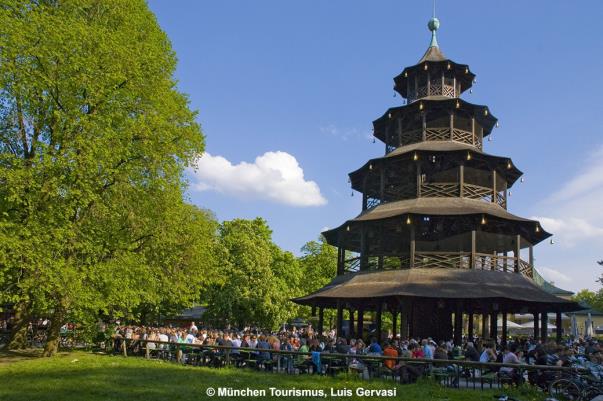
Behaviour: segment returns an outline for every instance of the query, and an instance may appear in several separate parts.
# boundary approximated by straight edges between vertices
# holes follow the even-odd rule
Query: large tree
[[[51,329],[46,351],[49,356],[56,351],[59,329],[69,317],[86,316],[98,310],[128,312],[144,304],[157,305],[169,298],[179,302],[198,292],[200,281],[196,278],[190,280],[188,272],[197,271],[214,262],[192,248],[204,246],[189,236],[201,232],[209,239],[213,222],[207,214],[193,209],[182,202],[183,170],[195,155],[203,151],[203,139],[186,97],[177,91],[173,77],[176,60],[167,38],[143,0],[9,0],[0,5],[0,302],[15,303],[16,317],[11,346],[20,346],[24,327],[32,313],[51,315]]]
[[[240,328],[249,325],[265,328],[276,328],[294,315],[296,310],[289,300],[296,292],[301,273],[296,258],[289,252],[282,251],[272,242],[270,228],[262,218],[251,220],[238,219],[223,222],[219,230],[221,248],[220,267],[221,280],[204,294],[208,305],[208,317],[219,326],[231,324]]]

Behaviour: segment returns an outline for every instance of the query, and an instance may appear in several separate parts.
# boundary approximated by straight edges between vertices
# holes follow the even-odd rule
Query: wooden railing
[[[426,127],[423,137],[423,130],[421,129],[407,130],[403,131],[400,140],[400,146],[402,146],[422,141],[424,136],[424,141],[453,141],[474,146],[481,150],[483,144],[477,134],[474,139],[473,132],[453,127],[451,135],[450,127]],[[392,151],[391,147],[386,147],[386,154]]]
[[[503,192],[498,192],[494,195],[492,188],[485,187],[477,185],[464,183],[463,186],[463,197],[481,200],[488,202],[492,202],[493,195],[495,197],[495,201],[494,203],[506,209],[506,200]],[[460,197],[460,183],[423,183],[421,186],[421,197]]]
[[[424,251],[415,253],[413,268],[434,268],[471,269],[488,270],[513,273],[519,273],[529,278],[533,278],[533,267],[527,262],[516,257],[483,253],[475,253],[473,261],[471,252],[455,252]],[[344,263],[344,272],[349,273],[353,273],[361,270],[390,270],[411,268],[411,261],[408,255],[400,256],[372,256],[366,258],[365,266],[361,266],[361,256],[356,256],[346,259]]]

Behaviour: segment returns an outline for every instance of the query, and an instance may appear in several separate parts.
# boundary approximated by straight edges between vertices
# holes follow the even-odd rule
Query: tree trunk
[[[24,349],[28,347],[27,340],[27,334],[29,322],[28,304],[24,302],[20,302],[15,305],[15,313],[13,321],[13,325],[11,330],[11,334],[8,346],[8,349],[13,350]]]
[[[47,357],[51,357],[57,353],[59,349],[60,337],[60,330],[64,322],[65,312],[64,308],[61,306],[57,306],[53,315],[52,315],[50,327],[48,330],[48,335],[43,354],[43,356]]]

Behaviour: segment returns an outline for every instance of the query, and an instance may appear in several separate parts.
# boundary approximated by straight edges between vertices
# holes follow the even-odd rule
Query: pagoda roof
[[[496,165],[499,165],[498,171],[507,179],[508,188],[510,188],[523,173],[522,171],[517,168],[510,158],[491,155],[483,152],[474,146],[454,141],[422,141],[397,148],[383,157],[371,159],[360,168],[354,171],[349,174],[350,180],[354,189],[360,190],[361,178],[365,173],[371,169],[372,164],[386,161],[397,158],[403,158],[407,155],[410,160],[414,156],[414,152],[463,152],[463,157],[465,157],[464,152],[472,152],[472,161],[464,162],[467,164],[475,163],[477,158],[484,158]],[[508,162],[511,162],[511,168],[507,167]]]
[[[448,60],[441,50],[440,50],[439,46],[430,46],[419,61],[418,64],[422,63],[426,61],[438,62],[441,61],[446,61]]]
[[[293,299],[297,304],[308,305],[335,306],[338,300],[350,302],[360,302],[367,304],[380,300],[397,297],[480,300],[504,300],[517,302],[516,311],[523,309],[530,303],[556,307],[561,311],[574,311],[582,309],[579,304],[547,293],[530,279],[520,274],[488,270],[472,269],[409,268],[405,269],[352,273],[338,276],[325,286],[317,291],[306,296]]]
[[[382,125],[389,123],[396,115],[401,114],[403,115],[409,112],[415,113],[424,110],[428,112],[431,108],[446,109],[452,109],[469,112],[475,116],[476,120],[484,129],[483,136],[485,137],[489,135],[498,120],[490,111],[488,106],[475,104],[471,103],[459,98],[452,98],[440,96],[429,96],[421,99],[409,104],[390,108],[380,117],[373,121],[374,132],[373,136],[385,143],[385,131],[380,129]]]
[[[407,215],[438,216],[486,215],[511,222],[519,223],[523,231],[521,235],[532,244],[539,243],[552,235],[541,228],[538,221],[520,217],[510,213],[505,209],[494,203],[476,199],[447,197],[421,197],[412,199],[385,203],[364,211],[354,219],[349,220],[340,226],[322,233],[330,244],[336,243],[338,231],[346,229],[349,224],[368,222],[387,219]],[[534,228],[539,227],[537,232]]]

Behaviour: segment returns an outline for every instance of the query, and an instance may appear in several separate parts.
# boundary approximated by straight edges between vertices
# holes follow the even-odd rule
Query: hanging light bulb
[[[404,77],[407,78],[408,77],[408,73],[406,72],[404,72]]]
[[[508,197],[511,197],[512,195],[512,191],[508,191]]]
[[[409,225],[413,222],[412,221],[410,217],[410,215],[407,215],[406,222],[407,225]]]
[[[555,242],[552,238],[550,241],[551,246],[552,245],[556,243]]]
[[[354,197],[354,193],[353,190],[351,193],[351,197]]]
[[[428,69],[428,65],[426,63],[424,66],[424,70],[427,70]]]
[[[487,116],[488,114],[488,110],[486,109],[484,109],[484,115]]]
[[[492,140],[492,136],[488,136],[488,141],[491,142]]]
[[[457,100],[456,103],[456,108],[460,108],[460,101]]]
[[[474,77],[473,84],[476,84],[477,82],[477,81]]]
[[[470,88],[469,93],[472,94],[473,92],[472,88],[471,90]]]
[[[465,68],[465,73],[467,74],[469,71],[468,67]]]
[[[482,225],[485,225],[486,224],[486,220],[484,215],[482,215],[481,222]]]
[[[351,179],[349,177],[347,181],[349,183],[351,183]]]
[[[449,62],[447,65],[447,69],[450,70],[451,69],[451,65]]]
[[[467,160],[471,160],[472,157],[470,152],[467,152],[466,160],[467,158]]]
[[[540,233],[540,230],[539,225],[536,225],[535,231],[538,233],[539,231]]]
[[[419,107],[420,110],[423,110],[424,107],[422,102],[420,102]]]
[[[509,160],[507,164],[507,169],[511,169],[512,168],[512,164],[510,160]]]
[[[496,128],[499,128],[500,126],[499,122],[497,120],[496,124]]]
[[[349,225],[346,227],[346,231],[350,231],[350,227]]]
[[[418,158],[418,153],[416,152],[414,152],[413,159],[415,161],[417,161],[419,157]]]
[[[392,117],[391,111],[389,114],[388,112],[388,118],[391,119]]]
[[[376,139],[374,137],[372,140],[372,143],[376,143]]]
[[[524,178],[522,176],[520,179],[521,184],[522,183],[524,182]]]
[[[369,170],[372,170],[373,169],[373,165],[371,164],[369,164]]]

